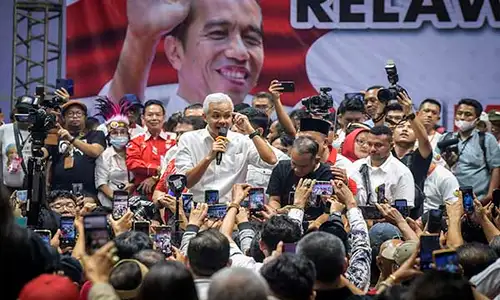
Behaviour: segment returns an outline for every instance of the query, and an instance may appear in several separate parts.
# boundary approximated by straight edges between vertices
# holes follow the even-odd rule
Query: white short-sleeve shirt
[[[454,195],[455,191],[459,189],[459,185],[458,181],[451,171],[440,165],[436,165],[435,169],[428,176],[425,181],[424,186],[424,193],[426,197],[424,203],[424,213],[431,209],[438,209],[440,205],[444,205],[446,201],[454,202],[458,200],[458,197]]]
[[[385,183],[385,198],[392,202],[397,199],[406,199],[409,207],[414,207],[415,189],[414,179],[410,170],[401,162],[391,154],[387,160],[379,167],[372,167],[370,157],[360,159],[353,163],[352,167],[348,169],[348,176],[356,182],[357,186],[358,205],[367,205],[377,203],[377,197],[376,188]],[[369,172],[371,187],[371,199],[367,199],[367,192],[364,185],[360,169],[363,164],[367,164]]]

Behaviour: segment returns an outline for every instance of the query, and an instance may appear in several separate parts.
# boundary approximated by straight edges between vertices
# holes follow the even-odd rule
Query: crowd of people
[[[423,99],[418,106],[404,90],[388,102],[378,98],[382,86],[369,87],[359,97],[348,93],[336,110],[313,112],[303,108],[287,113],[281,102],[282,85],[276,80],[271,82],[269,90],[255,95],[251,104],[234,104],[230,96],[223,93],[208,94],[203,103],[190,104],[181,112],[169,112],[159,100],[140,101],[134,94],[126,94],[118,104],[105,97],[96,98],[97,115],[92,116],[83,102],[70,99],[64,90],[58,92],[65,104],[49,111],[58,121],[45,140],[42,175],[44,188],[33,184],[28,163],[32,154],[32,125],[28,120],[13,116],[29,114],[30,108],[21,98],[11,115],[11,122],[0,125],[0,142],[2,153],[2,182],[0,208],[0,262],[2,299],[126,299],[295,300],[320,299],[500,299],[500,112],[491,111],[485,116],[480,101],[462,98],[457,104],[454,129],[446,133],[440,125],[441,103],[434,99]],[[34,205],[40,205],[35,227],[27,218]],[[184,174],[181,196],[171,175]],[[107,230],[97,231],[99,216],[105,216]],[[30,188],[43,192],[42,202],[37,204]]]

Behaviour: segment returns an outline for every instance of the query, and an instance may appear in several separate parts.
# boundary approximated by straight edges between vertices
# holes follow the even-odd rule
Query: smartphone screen
[[[365,219],[373,220],[377,220],[382,219],[384,218],[381,212],[374,206],[359,206]]]
[[[74,92],[74,83],[73,79],[66,79],[58,78],[60,79],[56,79],[56,89],[60,89],[62,88],[66,89],[66,90],[70,96],[73,96]]]
[[[27,202],[28,191],[26,190],[19,190],[16,192],[16,196],[19,202],[23,203]]]
[[[219,191],[217,190],[206,190],[205,193],[205,203],[207,203],[209,205],[218,204],[219,200]]]
[[[364,103],[364,94],[360,93],[345,93],[344,95],[344,99],[349,100],[357,100],[361,102],[362,103]]]
[[[465,186],[467,187],[460,187],[460,191],[462,192],[463,202],[464,209],[466,213],[470,214],[474,212],[474,201],[473,203],[474,197],[473,192],[473,188],[469,186]]]
[[[84,222],[85,238],[87,253],[93,253],[104,245],[109,241],[109,234],[107,228],[107,219],[105,214],[90,214],[84,216]]]
[[[292,191],[290,193],[289,191],[288,204],[288,205],[292,205],[294,203],[294,199],[295,193],[296,192]]]
[[[193,194],[187,193],[183,193],[181,196],[182,201],[183,205],[183,209],[186,214],[188,214],[190,213],[193,202]]]
[[[124,216],[127,211],[129,205],[128,202],[128,193],[125,191],[114,191],[113,196],[113,204],[112,215],[115,220],[117,220]]]
[[[437,209],[431,209],[430,211],[429,209],[429,214],[427,227],[427,231],[430,233],[440,233],[441,229],[443,212],[441,210]]]
[[[265,199],[265,193],[263,188],[253,188],[249,190],[248,199],[249,197],[249,209],[252,211],[261,211],[264,209]]]
[[[76,240],[76,231],[74,225],[74,217],[61,217],[60,226],[61,233],[60,238],[61,243],[66,246],[72,246],[75,244]]]
[[[443,252],[437,252],[439,253],[434,252],[434,264],[436,269],[441,271],[445,271],[453,273],[457,273],[460,272],[459,259],[457,254],[456,251],[447,251]]]
[[[496,208],[499,208],[500,206],[500,189],[495,189],[493,192],[493,204],[495,208],[492,211],[493,217],[496,217],[497,215]]]
[[[334,193],[332,184],[328,181],[317,181],[314,186],[311,194],[310,201],[310,206],[313,207],[320,207],[321,203],[322,197],[329,197]]]
[[[38,234],[46,245],[50,245],[51,236],[51,232],[48,230],[34,230],[34,232]]]
[[[214,219],[222,219],[226,215],[227,205],[225,204],[217,204],[215,205],[209,205],[208,210],[208,217]]]
[[[81,183],[73,183],[72,186],[72,191],[75,196],[81,196],[83,193],[83,184]]]
[[[383,184],[375,188],[377,195],[377,202],[380,203],[385,203],[387,202],[385,194],[385,184]]]
[[[296,252],[296,243],[284,243],[283,246],[283,252],[287,253],[291,253],[295,254]]]
[[[153,237],[154,245],[157,250],[159,250],[166,255],[169,256],[172,254],[171,245],[171,235],[172,237],[171,227],[165,226],[159,226],[161,227],[156,227],[156,232]]]
[[[394,207],[401,213],[403,217],[408,217],[409,215],[409,210],[407,204],[407,200],[403,199],[396,199],[394,202]]]
[[[135,221],[133,224],[133,230],[135,231],[142,232],[148,235],[149,237],[150,233],[150,222],[144,221]]]
[[[433,255],[432,257],[433,252],[440,249],[439,239],[439,235],[421,235],[420,240],[420,270],[427,270],[431,269],[431,264],[433,261]]]
[[[281,92],[286,93],[295,92],[295,86],[294,81],[280,81],[280,83],[282,87],[283,88]]]

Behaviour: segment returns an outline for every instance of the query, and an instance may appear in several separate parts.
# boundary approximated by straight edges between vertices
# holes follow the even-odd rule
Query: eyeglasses
[[[67,111],[67,116],[72,117],[74,116],[79,117],[83,116],[83,112],[81,111],[69,111],[68,113]]]
[[[363,146],[368,143],[367,142],[367,141],[359,139],[355,139],[355,141],[359,146]]]
[[[74,203],[70,202],[66,203],[61,203],[51,204],[50,207],[54,209],[59,209],[57,210],[64,208],[64,207],[70,210],[75,209],[76,207],[76,205]]]

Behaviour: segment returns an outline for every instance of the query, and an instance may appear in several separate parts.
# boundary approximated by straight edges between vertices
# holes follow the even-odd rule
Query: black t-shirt
[[[423,190],[423,186],[433,157],[431,153],[427,158],[423,158],[418,149],[409,153],[400,159],[401,163],[402,162],[409,168],[413,175],[415,184]]]
[[[343,288],[327,290],[316,290],[316,300],[334,300],[332,299],[338,300],[336,299],[341,300],[346,299],[344,300],[367,299],[373,299],[369,296],[365,296],[355,295],[346,287],[343,287]]]
[[[63,147],[61,147],[63,140],[58,140],[58,147],[51,148],[52,164],[51,182],[52,186],[52,190],[59,189],[72,191],[73,187],[73,184],[83,184],[83,190],[89,194],[96,195],[97,191],[95,185],[95,164],[96,158],[93,158],[86,155],[80,150],[73,146],[71,146],[68,155],[73,157],[73,167],[65,169],[64,166],[65,155],[60,153]],[[105,137],[103,131],[90,131],[80,139],[89,144],[98,144],[105,148],[107,147]]]
[[[280,203],[282,207],[288,205],[293,204],[293,199],[289,199],[290,192],[295,191],[295,188],[300,179],[300,178],[296,176],[291,165],[291,160],[281,160],[273,170],[269,182],[267,190],[267,194],[271,196],[280,196]],[[308,179],[315,179],[318,181],[329,181],[334,178],[334,177],[330,170],[330,166],[321,162],[319,168],[304,177]],[[310,207],[306,209],[306,219],[310,220],[316,218],[323,213],[324,207]]]

